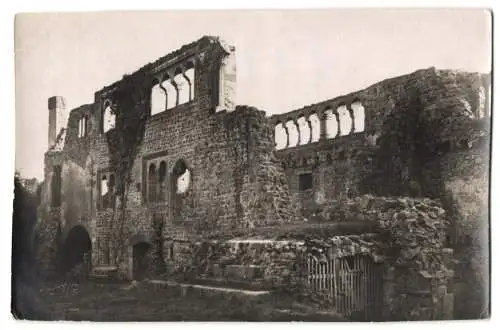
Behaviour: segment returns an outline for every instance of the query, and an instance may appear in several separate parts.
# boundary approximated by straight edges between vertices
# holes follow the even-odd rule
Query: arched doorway
[[[150,264],[149,260],[148,253],[152,245],[146,242],[142,241],[137,243],[133,244],[132,249],[132,276],[134,280],[143,280],[149,268],[149,264]]]
[[[79,225],[72,228],[69,232],[62,246],[61,265],[61,270],[65,273],[69,271],[78,265],[85,263],[84,266],[89,270],[91,259],[91,250],[92,246],[90,236],[86,229],[82,226]]]

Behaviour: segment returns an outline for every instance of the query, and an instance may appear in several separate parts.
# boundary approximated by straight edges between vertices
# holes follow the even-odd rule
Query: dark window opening
[[[133,280],[142,280],[147,273],[150,267],[150,262],[149,258],[148,253],[151,248],[150,244],[145,242],[141,242],[133,245],[133,253],[132,257],[133,263]]]
[[[58,165],[53,167],[53,172],[51,189],[52,195],[52,206],[57,207],[61,205],[61,186],[62,176],[61,178],[62,171],[61,166]]]
[[[170,260],[173,260],[174,258],[174,247],[172,243],[169,248],[169,256],[168,256]]]
[[[304,191],[310,189],[312,189],[313,185],[313,180],[312,173],[307,173],[299,175],[299,189],[300,191]]]
[[[450,141],[446,141],[437,145],[436,150],[437,153],[442,155],[443,154],[450,152],[451,148],[451,144]]]
[[[157,184],[156,173],[156,168],[155,164],[150,164],[148,171],[148,201],[150,202],[154,202],[156,201],[157,193],[157,189],[156,182]]]
[[[114,176],[115,175],[111,174],[109,180],[108,199],[108,203],[109,207],[114,208],[115,204],[115,183]]]
[[[163,162],[160,162],[159,173],[159,189],[158,200],[163,201],[165,200],[165,193],[166,175],[167,171],[166,170],[166,165],[165,161],[161,161]]]

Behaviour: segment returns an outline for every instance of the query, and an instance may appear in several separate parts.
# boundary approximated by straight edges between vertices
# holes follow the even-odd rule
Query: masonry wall
[[[324,118],[326,108],[335,110],[341,104],[349,105],[354,101],[358,101],[364,106],[365,118],[363,131],[327,139],[322,130],[320,141],[293,147],[277,150],[277,156],[285,166],[292,194],[305,215],[311,215],[314,211],[325,207],[325,203],[364,193],[373,193],[386,196],[393,195],[423,196],[425,183],[419,170],[427,162],[439,158],[446,148],[462,148],[458,137],[471,139],[482,129],[475,126],[479,122],[489,123],[489,77],[481,74],[472,74],[431,68],[400,77],[388,79],[363,90],[286,113],[273,116],[269,119],[272,124],[280,123],[317,113],[319,118]],[[312,191],[299,191],[298,182],[299,176],[304,173],[312,173],[314,181]],[[486,92],[481,102],[480,89]]]
[[[455,304],[456,318],[466,318],[486,317],[489,313],[489,290],[490,286],[489,271],[490,258],[489,253],[489,173],[490,157],[488,148],[483,147],[470,150],[462,150],[448,153],[436,161],[428,163],[425,170],[428,175],[428,183],[444,201],[452,213],[453,225],[449,232],[449,240],[455,251],[455,257],[457,262],[454,281],[456,295]],[[440,185],[434,185],[437,181]]]
[[[96,92],[94,103],[72,110],[69,117],[63,151],[48,151],[45,157],[45,182],[43,187],[37,238],[41,245],[39,259],[46,269],[51,268],[62,243],[72,228],[82,225],[88,233],[92,243],[92,266],[117,265],[122,275],[131,278],[135,260],[133,245],[140,243],[148,243],[147,264],[151,270],[180,269],[192,263],[191,243],[202,238],[215,238],[257,227],[270,227],[320,216],[329,220],[339,220],[327,211],[334,205],[362,194],[428,196],[442,198],[452,218],[457,239],[471,240],[471,247],[458,250],[457,255],[464,265],[464,271],[458,273],[457,282],[486,283],[484,258],[487,229],[484,224],[488,184],[489,144],[484,142],[490,132],[476,125],[480,119],[488,118],[488,94],[482,104],[479,99],[480,87],[488,91],[489,78],[482,75],[430,69],[386,80],[355,93],[329,100],[268,119],[263,111],[247,106],[233,107],[234,67],[228,64],[227,70],[220,70],[228,55],[233,58],[235,52],[212,38],[203,38]],[[274,151],[273,124],[313,113],[323,116],[326,106],[348,105],[357,100],[365,107],[365,130],[329,139],[321,133],[320,142]],[[188,58],[195,60],[195,97],[191,101],[154,115],[150,114],[150,91],[156,79],[186,62]],[[167,173],[163,198],[152,201],[148,196],[148,165],[165,161]],[[184,161],[191,175],[189,190],[174,198],[183,203],[178,214],[173,213],[173,170],[179,161]],[[51,189],[54,165],[62,166],[61,206],[51,207]],[[100,177],[113,174],[117,180],[112,192],[112,203],[104,208],[101,196]],[[108,104],[113,104],[117,128],[102,134],[103,112]],[[474,308],[475,312],[484,310],[484,287],[479,286],[473,295],[461,301],[483,301]],[[312,188],[301,191],[298,176],[307,173],[312,175]],[[86,135],[78,136],[80,120],[88,117]],[[404,285],[395,283],[396,290],[403,291]],[[221,84],[220,71],[225,75]]]
[[[66,131],[64,148],[58,161],[63,167],[62,204],[58,211],[45,208],[50,204],[50,189],[45,190],[43,222],[53,221],[60,228],[61,236],[54,239],[56,245],[61,243],[73,227],[80,225],[86,229],[92,241],[92,264],[94,268],[106,265],[117,265],[123,274],[130,277],[133,258],[133,245],[142,242],[151,245],[148,255],[151,265],[162,263],[172,264],[183,242],[199,236],[227,234],[234,230],[279,224],[293,220],[286,182],[278,162],[274,159],[271,129],[263,111],[244,106],[232,108],[231,90],[219,90],[226,87],[219,82],[220,65],[227,52],[235,52],[212,38],[204,38],[170,54],[96,93],[94,104],[82,106],[71,111]],[[187,58],[195,58],[194,98],[190,101],[154,115],[150,115],[150,92],[153,81],[165,70],[169,72]],[[175,216],[172,211],[173,191],[172,171],[178,161],[184,161],[191,175],[190,187],[179,197],[183,203],[179,214]],[[152,201],[148,196],[148,166],[153,161],[158,166],[159,160],[166,163],[166,183],[163,197]],[[112,203],[103,204],[100,181],[103,175],[116,177],[116,186],[112,188]],[[116,119],[116,128],[102,133],[104,107],[113,103]],[[53,155],[46,159],[46,188],[51,186]],[[88,118],[84,135],[79,133],[82,118]],[[234,84],[234,67],[230,67],[233,76],[227,78]]]
[[[287,172],[291,190],[306,217],[312,218],[319,213],[328,217],[329,204],[341,203],[350,192],[389,195],[427,196],[440,199],[450,215],[450,225],[447,230],[448,244],[455,250],[454,257],[460,262],[455,269],[455,318],[471,318],[488,315],[489,217],[490,115],[489,94],[480,99],[480,89],[489,90],[489,76],[431,69],[420,71],[410,75],[387,80],[356,93],[330,101],[334,104],[358,97],[365,106],[365,131],[297,147],[276,151],[280,158],[288,167]],[[298,176],[304,172],[313,172],[314,182],[312,191],[298,192]],[[345,152],[337,149],[340,144],[346,149],[355,150],[354,161],[339,160],[340,153],[345,158]],[[321,161],[321,152],[325,149],[332,153],[330,165]],[[304,166],[302,160],[317,154],[320,158],[310,166]],[[281,118],[287,118],[290,114],[283,114]]]

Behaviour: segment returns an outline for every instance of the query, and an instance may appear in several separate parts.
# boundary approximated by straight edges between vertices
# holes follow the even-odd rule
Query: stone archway
[[[133,264],[133,272],[132,272],[134,280],[143,280],[146,274],[149,269],[149,262],[148,253],[151,248],[151,244],[144,242],[140,242],[133,245],[133,258],[132,256]]]
[[[129,242],[130,246],[130,268],[130,273],[131,279],[136,280],[140,280],[144,279],[146,275],[150,268],[151,261],[149,256],[152,248],[151,242],[142,234],[139,234],[132,237]]]
[[[65,240],[63,242],[61,249],[61,270],[64,274],[79,265],[83,266],[87,272],[90,268],[92,245],[89,233],[83,226],[77,225],[72,228],[68,233]]]

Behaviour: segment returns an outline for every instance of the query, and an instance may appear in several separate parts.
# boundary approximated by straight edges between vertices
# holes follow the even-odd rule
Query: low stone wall
[[[305,239],[273,240],[251,239],[215,240],[183,243],[183,248],[177,250],[174,274],[184,280],[207,279],[224,279],[227,283],[234,282],[252,284],[258,283],[262,287],[268,289],[284,289],[290,291],[303,289],[305,271],[304,262],[306,256],[311,255],[320,260],[358,255],[367,255],[376,263],[382,264],[384,269],[382,302],[384,320],[410,320],[449,319],[453,317],[453,296],[448,292],[450,280],[453,276],[452,263],[452,250],[446,248],[446,231],[448,224],[445,211],[439,203],[433,200],[427,199],[363,196],[349,201],[345,204],[349,209],[349,214],[357,219],[378,219],[378,229],[376,233],[364,233],[353,235],[330,235],[322,238],[315,235],[308,235]],[[307,231],[307,223],[302,230]]]
[[[257,285],[261,288],[275,289],[285,284],[293,271],[302,249],[303,242],[295,241],[284,241],[249,239],[243,240],[207,240],[200,242],[174,242],[175,250],[175,261],[173,265],[173,276],[178,279],[190,281],[204,279],[216,280],[236,284]]]

